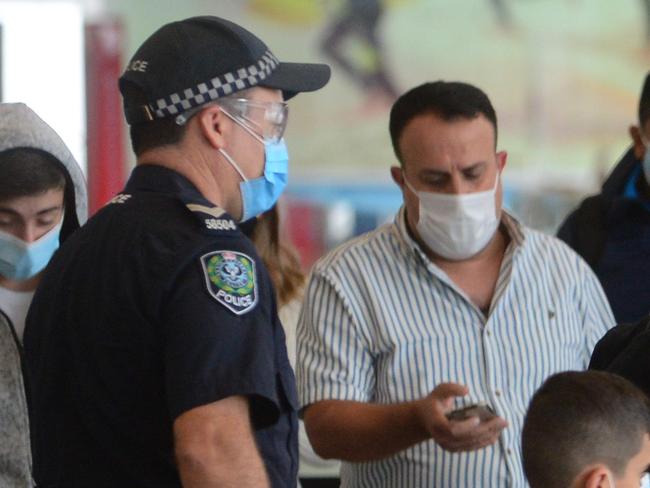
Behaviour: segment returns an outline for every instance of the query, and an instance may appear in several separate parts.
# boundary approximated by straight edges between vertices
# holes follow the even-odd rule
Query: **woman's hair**
[[[258,217],[250,235],[253,242],[268,271],[276,291],[280,307],[281,306],[300,296],[305,281],[305,277],[296,250],[285,240],[280,241],[280,222],[278,209],[275,205],[268,211]]]

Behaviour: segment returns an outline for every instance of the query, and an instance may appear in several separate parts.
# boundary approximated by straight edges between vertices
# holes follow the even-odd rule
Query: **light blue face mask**
[[[248,220],[265,212],[274,206],[285,188],[288,180],[288,172],[289,154],[283,138],[276,142],[265,141],[237,120],[232,119],[248,132],[257,140],[264,144],[265,154],[264,175],[251,180],[247,179],[233,158],[224,149],[218,149],[221,153],[239,174],[242,179],[240,186],[243,207],[240,222]]]
[[[242,194],[243,209],[242,222],[265,212],[273,207],[286,187],[288,179],[288,164],[289,160],[288,151],[283,139],[275,143],[265,142],[265,159],[264,174],[260,177],[250,180],[245,180],[240,183],[240,190]]]
[[[34,276],[44,269],[59,246],[59,239],[63,218],[58,224],[45,234],[34,242],[28,243],[8,233],[0,231],[0,275],[8,279],[17,280],[25,280]]]

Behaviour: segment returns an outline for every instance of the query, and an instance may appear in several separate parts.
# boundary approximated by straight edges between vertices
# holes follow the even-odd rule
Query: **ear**
[[[195,118],[199,126],[201,133],[207,142],[215,149],[222,149],[225,145],[225,128],[227,125],[226,121],[227,117],[223,112],[219,106],[215,104],[211,104],[201,111]]]
[[[634,154],[636,158],[640,160],[644,157],[646,149],[641,136],[641,132],[638,126],[632,125],[634,126],[630,126],[628,131],[630,136],[632,140]]]
[[[403,172],[402,168],[398,166],[392,166],[390,169],[392,178],[395,183],[401,188],[403,189],[404,185],[404,181]]]
[[[606,466],[599,464],[600,465],[591,466],[584,471],[580,476],[583,481],[582,483],[575,485],[587,488],[614,488],[611,483],[613,483],[610,472]]]
[[[496,153],[496,158],[499,171],[501,174],[506,164],[508,155],[506,151],[500,151]]]

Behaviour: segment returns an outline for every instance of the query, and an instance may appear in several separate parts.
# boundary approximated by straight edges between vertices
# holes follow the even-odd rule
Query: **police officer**
[[[137,163],[125,189],[59,249],[43,279],[26,324],[25,343],[36,482],[45,487],[295,487],[297,460],[295,387],[269,277],[249,240],[242,235],[237,225],[273,206],[286,184],[288,157],[282,136],[288,116],[285,100],[299,92],[320,89],[331,75],[326,65],[280,63],[262,41],[238,25],[216,17],[197,17],[165,25],[142,44],[119,81]]]

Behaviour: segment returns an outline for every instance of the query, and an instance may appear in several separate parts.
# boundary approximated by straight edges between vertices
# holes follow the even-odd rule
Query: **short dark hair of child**
[[[644,435],[650,432],[650,404],[645,394],[627,380],[614,374],[597,371],[559,373],[549,377],[533,397],[525,419],[522,436],[523,466],[531,488],[567,488],[587,466],[603,462],[617,477],[622,476],[629,461],[640,451]]]

